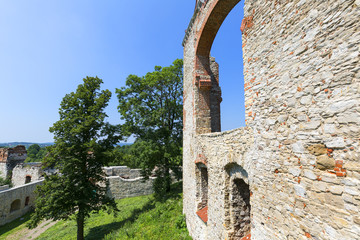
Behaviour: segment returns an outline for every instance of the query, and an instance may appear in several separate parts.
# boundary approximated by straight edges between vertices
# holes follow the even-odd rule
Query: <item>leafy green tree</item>
[[[42,161],[46,155],[47,153],[48,152],[46,147],[44,147],[40,148],[40,149],[36,156],[36,161],[34,162],[42,162]]]
[[[41,147],[37,144],[33,144],[29,146],[27,150],[27,157],[25,161],[26,162],[42,162],[43,158],[46,156],[47,152],[46,147]]]
[[[118,108],[121,118],[126,122],[120,126],[124,136],[135,136],[136,140],[132,147],[133,151],[131,155],[141,159],[142,170],[145,177],[151,176],[154,168],[156,171],[157,179],[154,186],[156,193],[160,194],[170,191],[171,180],[170,171],[178,172],[182,163],[181,153],[182,139],[182,130],[183,126],[182,121],[182,106],[183,76],[182,71],[184,62],[180,59],[176,59],[170,67],[164,67],[156,66],[154,72],[149,72],[145,76],[141,77],[134,75],[128,75],[126,82],[126,86],[116,90],[119,101]]]
[[[35,156],[36,156],[36,155],[39,151],[41,148],[38,144],[33,144],[29,146],[27,150],[28,155]]]
[[[41,148],[38,144],[33,144],[29,146],[27,150],[27,157],[25,161],[28,162],[36,162],[38,158],[37,159],[37,154],[38,154]]]
[[[92,211],[96,212],[102,209],[106,209],[109,211],[118,210],[114,201],[106,195],[107,183],[105,175],[101,167],[108,164],[108,153],[119,140],[118,131],[116,127],[104,122],[106,115],[103,109],[107,106],[112,94],[109,90],[100,90],[102,80],[96,77],[86,77],[76,91],[66,95],[63,99],[59,110],[60,120],[54,123],[50,130],[54,135],[54,145],[47,148],[49,153],[45,158],[43,162],[44,167],[54,167],[59,170],[59,173],[51,175],[46,175],[44,183],[37,188],[37,193],[36,206],[34,214],[32,214],[29,227],[34,227],[43,219],[51,219],[55,220],[64,219],[75,217],[77,224],[77,239],[84,239],[84,221]]]
[[[133,145],[125,145],[121,146],[117,146],[112,152],[111,155],[112,160],[109,164],[109,166],[126,166],[130,168],[139,168],[141,167],[140,160],[135,156],[134,155],[134,151],[136,151],[136,150]]]

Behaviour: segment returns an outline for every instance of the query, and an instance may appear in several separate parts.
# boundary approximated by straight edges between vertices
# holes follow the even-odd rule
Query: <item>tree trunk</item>
[[[79,212],[77,218],[77,240],[84,240],[84,216],[83,214]]]
[[[171,188],[170,185],[171,187],[171,183],[170,168],[168,167],[169,165],[169,163],[167,159],[165,159],[165,178],[166,184],[165,182],[166,186],[165,184],[166,190],[165,188],[166,192],[170,192]]]

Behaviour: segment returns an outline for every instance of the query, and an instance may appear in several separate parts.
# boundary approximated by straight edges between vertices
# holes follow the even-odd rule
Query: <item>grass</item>
[[[116,201],[120,211],[116,217],[109,215],[105,212],[101,212],[97,214],[93,214],[87,220],[85,224],[84,234],[86,240],[97,240],[102,239],[106,240],[121,239],[159,239],[163,240],[182,239],[186,240],[191,238],[188,234],[185,224],[185,220],[182,214],[182,183],[180,182],[173,185],[173,191],[162,199],[162,201],[156,201],[152,195],[122,199]],[[60,221],[40,235],[36,240],[59,240],[76,239],[76,232],[77,230],[75,220],[71,221]],[[11,231],[13,234],[16,229],[12,229]]]
[[[30,218],[30,211],[23,216],[22,217],[15,220],[0,227],[0,240],[5,239],[9,236],[14,234],[17,232],[21,231],[21,230],[26,228],[26,223]]]

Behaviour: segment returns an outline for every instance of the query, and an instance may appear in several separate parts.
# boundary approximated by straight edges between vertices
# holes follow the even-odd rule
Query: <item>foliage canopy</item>
[[[182,107],[183,75],[182,71],[183,67],[183,60],[177,59],[168,67],[155,66],[155,71],[147,73],[143,78],[136,75],[128,75],[126,82],[126,86],[116,90],[119,101],[118,109],[122,119],[126,122],[120,126],[124,136],[133,136],[137,138],[132,148],[132,156],[142,160],[140,162],[144,177],[150,177],[155,168],[157,179],[154,186],[156,193],[169,192],[171,183],[170,170],[178,173],[182,162],[181,154],[182,138],[182,116]]]
[[[27,150],[27,157],[25,161],[26,162],[41,162],[43,158],[44,158],[47,153],[46,147],[41,147],[37,144],[33,144],[29,146]]]

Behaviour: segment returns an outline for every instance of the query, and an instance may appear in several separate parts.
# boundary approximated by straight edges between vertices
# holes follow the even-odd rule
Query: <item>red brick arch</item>
[[[232,9],[241,1],[239,0],[216,0],[210,7],[211,9],[206,17],[202,26],[198,34],[198,40],[196,43],[196,55],[201,56],[209,56],[212,45],[217,33],[221,26],[223,22]]]
[[[196,6],[200,7],[199,14],[204,13],[203,8],[210,8],[206,11],[208,15],[198,18],[200,19],[204,19],[202,25],[196,34],[195,43],[195,53],[196,51],[194,78],[193,82],[198,88],[198,97],[196,101],[196,131],[198,134],[221,131],[220,114],[220,104],[222,100],[221,95],[221,90],[219,86],[219,80],[218,65],[213,58],[210,57],[210,51],[214,40],[223,22],[227,16],[240,0],[218,0],[207,4],[206,2]]]

